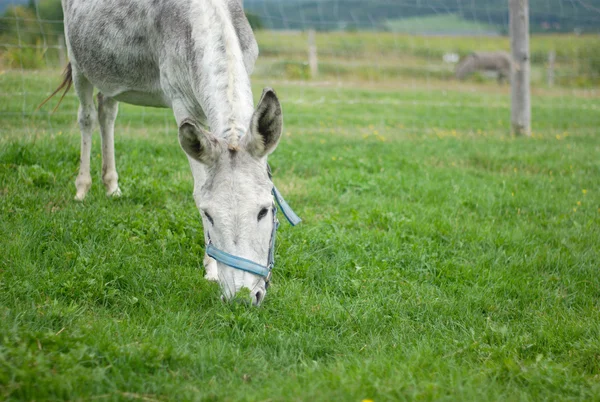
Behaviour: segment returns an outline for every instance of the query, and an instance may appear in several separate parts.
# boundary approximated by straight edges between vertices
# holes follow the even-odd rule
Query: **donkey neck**
[[[197,90],[196,95],[206,116],[212,133],[218,137],[225,137],[229,143],[235,146],[240,133],[245,133],[249,126],[253,111],[253,102],[249,75],[244,64],[244,58],[239,39],[227,6],[227,2],[211,0],[201,2],[195,1],[191,4],[191,17],[203,23],[192,24],[192,36],[197,53],[200,57],[196,59],[196,66],[201,85]]]

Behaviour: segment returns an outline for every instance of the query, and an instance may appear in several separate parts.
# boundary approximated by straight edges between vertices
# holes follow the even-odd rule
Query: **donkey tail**
[[[57,89],[49,96],[38,106],[36,110],[38,110],[59,92],[64,89],[64,90],[58,102],[58,103],[52,111],[53,114],[58,108],[66,94],[72,86],[72,68],[71,63],[68,63],[63,73],[63,80]]]

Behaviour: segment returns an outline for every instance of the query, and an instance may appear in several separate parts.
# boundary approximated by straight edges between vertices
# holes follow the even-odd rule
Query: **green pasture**
[[[478,33],[483,34],[498,33],[498,26],[488,24],[476,21],[471,21],[463,18],[455,14],[441,14],[437,15],[430,15],[419,17],[404,18],[393,20],[389,20],[385,23],[385,27],[389,30],[393,32],[415,35],[423,34],[427,35],[452,33],[454,35],[462,34],[473,35]]]
[[[443,63],[443,55],[454,52],[462,57],[473,52],[484,51],[510,51],[509,38],[504,36],[431,36],[389,32],[317,32],[316,39],[321,77],[386,81],[392,79],[435,79],[448,81],[454,78],[455,64]],[[598,35],[582,35],[556,34],[552,35],[534,35],[530,39],[531,76],[533,86],[545,87],[547,83],[549,53],[554,52],[555,60],[553,70],[555,85],[575,87],[599,86],[600,82],[600,43]],[[293,31],[275,34],[269,31],[258,31],[256,35],[261,51],[260,66],[269,73],[294,79],[310,79],[307,61],[308,33]],[[442,20],[430,22],[422,26],[435,26],[443,30],[451,16],[447,16]],[[412,32],[420,23],[420,19],[400,21]],[[464,29],[476,29],[476,26],[467,25]],[[477,75],[470,80],[482,79]]]
[[[192,197],[192,182],[187,161],[178,144],[175,125],[170,111],[121,105],[116,132],[116,157],[123,197],[106,199],[100,177],[100,140],[96,133],[92,161],[93,188],[83,204],[73,201],[79,157],[79,135],[75,119],[77,102],[72,92],[54,115],[34,109],[59,81],[58,71],[16,71],[0,73],[0,400],[280,401],[497,400],[600,400],[600,100],[593,91],[546,90],[533,92],[533,137],[516,138],[509,136],[509,88],[491,84],[408,81],[397,87],[365,84],[254,79],[255,96],[264,85],[275,86],[284,107],[285,132],[278,149],[270,158],[276,184],[304,221],[296,229],[283,223],[278,236],[273,284],[262,307],[220,302],[218,285],[203,280],[203,231]]]
[[[462,55],[475,51],[510,50],[510,42],[508,36],[427,36],[390,32],[316,32],[316,44],[318,49],[322,49],[324,54],[328,54],[347,57],[384,56],[406,53],[421,56],[440,57],[449,52],[456,52]],[[532,35],[530,45],[530,51],[533,62],[545,62],[549,51],[554,50],[559,58],[572,58],[576,59],[579,55],[583,56],[589,51],[594,59],[593,49],[598,49],[598,35],[550,34],[546,35]],[[257,31],[256,37],[263,55],[306,55],[308,37],[306,32],[294,31],[285,32]]]
[[[402,32],[316,32],[316,44],[319,61],[320,78],[349,80],[386,81],[393,79],[433,79],[447,81],[454,79],[455,64],[443,62],[443,55],[454,52],[462,57],[473,52],[484,51],[509,51],[511,45],[507,36],[472,35],[468,36],[434,36],[420,35],[419,27],[442,30],[462,24],[466,32],[486,32],[486,25],[458,19],[452,15],[432,17],[414,18],[389,22],[394,27]],[[555,85],[565,87],[578,87],[583,88],[600,85],[600,40],[597,34],[576,35],[572,34],[531,35],[530,52],[532,75],[531,79],[534,86],[545,87],[547,83],[549,53],[554,52],[556,56],[553,71]],[[19,24],[5,22],[4,27],[0,24],[0,68],[33,70],[60,66],[59,46],[60,24],[41,24],[30,18],[22,20]],[[308,66],[308,33],[300,31],[272,31],[260,30],[255,33],[260,49],[257,72],[265,78],[302,79],[307,81],[311,78]],[[478,73],[470,81],[490,81]]]

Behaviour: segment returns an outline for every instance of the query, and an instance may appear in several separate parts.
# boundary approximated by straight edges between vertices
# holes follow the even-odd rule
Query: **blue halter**
[[[265,286],[268,287],[271,279],[271,272],[274,266],[274,255],[276,232],[279,226],[279,222],[276,215],[277,209],[274,202],[273,207],[273,227],[271,235],[268,258],[268,262],[266,266],[244,258],[233,255],[219,249],[213,245],[210,234],[207,230],[207,240],[206,251],[207,255],[220,262],[231,267],[263,277],[265,281]],[[273,186],[272,193],[277,204],[288,221],[292,226],[296,226],[301,220],[290,207],[275,186]],[[271,178],[271,172],[268,168],[269,178]]]

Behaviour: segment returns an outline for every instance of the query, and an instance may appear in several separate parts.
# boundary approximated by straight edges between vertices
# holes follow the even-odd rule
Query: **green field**
[[[79,135],[75,119],[77,102],[72,92],[57,113],[34,112],[35,107],[58,82],[58,71],[7,72],[0,74],[0,400],[273,400],[357,401],[416,400],[600,400],[600,103],[595,91],[535,90],[533,102],[533,138],[514,138],[509,135],[509,88],[491,84],[410,81],[403,84],[354,83],[254,80],[254,94],[267,84],[276,87],[284,108],[285,134],[271,161],[276,184],[304,221],[296,229],[284,224],[279,232],[273,284],[262,308],[220,302],[218,285],[202,280],[203,233],[192,197],[192,182],[187,161],[178,144],[175,125],[169,111],[122,105],[116,131],[116,157],[123,197],[107,200],[100,180],[100,138],[96,134],[92,159],[93,188],[83,204],[73,201],[79,157]]]
[[[509,50],[510,45],[508,36],[488,36],[473,33],[489,31],[484,24],[462,21],[451,14],[434,17],[411,18],[389,23],[397,25],[398,32],[317,32],[316,44],[319,61],[319,77],[329,79],[380,81],[419,79],[450,81],[454,80],[455,64],[443,62],[443,56],[449,53],[455,53],[463,57],[473,52]],[[535,87],[547,87],[549,53],[554,52],[555,60],[553,72],[555,86],[577,88],[600,87],[600,41],[597,34],[576,35],[572,34],[535,34],[530,39],[531,81]],[[63,67],[58,49],[60,32],[58,24],[39,24],[33,17],[3,30],[0,23],[0,69],[25,69],[30,70]],[[255,75],[272,78],[309,80],[311,77],[307,61],[308,33],[303,31],[274,31],[258,30],[255,35],[261,50]],[[425,30],[444,32],[461,28],[471,36],[418,35]],[[470,81],[494,81],[476,73]]]
[[[317,32],[316,37],[321,77],[332,79],[340,78],[353,80],[358,78],[370,81],[388,81],[392,79],[436,79],[445,81],[454,80],[455,65],[442,62],[443,56],[449,53],[456,53],[462,57],[473,52],[486,51],[510,50],[509,38],[502,36],[433,36],[388,32]],[[549,54],[555,51],[556,59],[554,70],[556,85],[568,87],[587,87],[600,85],[600,42],[597,35],[554,35],[532,35],[530,43],[530,53],[532,73],[531,81],[534,86],[546,86]],[[296,79],[309,79],[307,60],[307,33],[295,31],[280,33],[259,30],[256,35],[261,51],[258,65],[273,75]],[[426,24],[444,29],[446,22],[441,21]],[[410,25],[407,29],[413,33],[417,28]],[[413,25],[421,24],[417,18]]]
[[[385,25],[387,29],[393,32],[401,32],[407,34],[415,35],[424,34],[428,35],[437,34],[450,34],[454,35],[467,34],[471,35],[478,34],[483,34],[498,33],[500,27],[479,22],[467,20],[455,14],[443,14],[439,15],[431,15],[420,17],[415,17],[392,20],[388,20]]]

